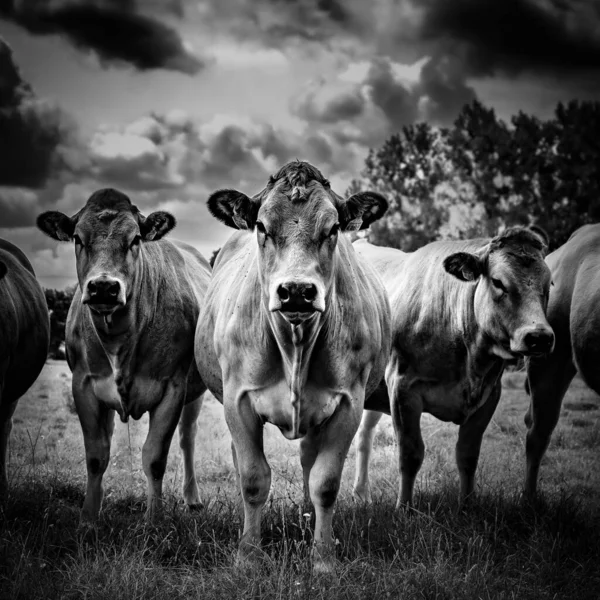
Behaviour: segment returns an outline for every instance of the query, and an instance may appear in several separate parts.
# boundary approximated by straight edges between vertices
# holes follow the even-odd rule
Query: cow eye
[[[495,288],[505,293],[507,292],[507,290],[501,280],[492,278],[491,281]]]
[[[257,221],[256,224],[256,228],[260,234],[267,235],[266,229],[264,225],[261,221]]]
[[[339,223],[335,223],[337,224],[334,224],[329,232],[328,237],[333,237],[337,235],[339,231]]]

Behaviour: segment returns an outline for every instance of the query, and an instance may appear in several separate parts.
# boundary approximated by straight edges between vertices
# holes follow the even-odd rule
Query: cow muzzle
[[[85,286],[82,297],[82,302],[87,305],[94,311],[101,314],[110,314],[120,307],[125,305],[126,301],[124,287],[118,279],[107,276],[102,276],[88,280]]]
[[[271,295],[270,311],[279,311],[291,324],[295,325],[303,322],[313,317],[316,313],[323,312],[325,307],[322,293],[320,293],[316,284],[308,282],[288,282],[279,284]]]
[[[511,351],[526,356],[541,356],[552,352],[554,347],[555,337],[551,328],[547,327],[540,327],[526,331],[523,331],[519,341],[515,346],[511,342]]]

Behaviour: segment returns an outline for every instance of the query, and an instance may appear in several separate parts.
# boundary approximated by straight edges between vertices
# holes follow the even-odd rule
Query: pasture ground
[[[334,520],[339,566],[336,578],[313,577],[310,567],[311,508],[304,505],[297,442],[290,442],[268,425],[264,443],[273,474],[272,492],[263,515],[263,565],[250,572],[237,572],[232,565],[242,522],[227,430],[220,405],[212,396],[205,400],[197,440],[197,470],[205,507],[190,515],[181,504],[182,465],[176,437],[172,445],[165,485],[165,518],[156,526],[143,524],[146,482],[141,466],[141,451],[148,419],[126,425],[116,420],[111,466],[106,474],[104,508],[97,530],[80,531],[77,520],[85,489],[85,467],[82,437],[70,394],[70,374],[65,362],[49,361],[37,382],[21,400],[14,419],[9,456],[10,496],[0,512],[0,597],[8,599],[59,598],[119,599],[308,598],[545,599],[600,599],[600,399],[577,378],[565,399],[561,418],[541,470],[541,497],[534,507],[523,504],[519,496],[524,467],[524,415],[527,405],[522,373],[506,373],[501,403],[484,439],[478,475],[477,498],[467,507],[460,507],[454,453],[457,427],[423,416],[426,457],[417,484],[414,510],[396,512],[397,460],[391,419],[384,418],[376,435],[371,474],[374,502],[369,508],[353,501],[354,447],[349,454]]]

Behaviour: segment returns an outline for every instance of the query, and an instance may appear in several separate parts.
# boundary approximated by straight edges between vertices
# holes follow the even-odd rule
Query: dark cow
[[[585,226],[577,230],[564,245],[549,255],[546,260],[551,272],[553,281],[548,308],[548,320],[554,331],[556,338],[554,351],[547,356],[533,358],[528,361],[528,385],[531,397],[530,406],[525,418],[528,429],[526,446],[527,466],[524,491],[527,497],[532,498],[536,495],[539,466],[559,417],[562,400],[577,371],[591,389],[600,395],[600,224]]]
[[[550,272],[544,261],[548,238],[538,230],[515,227],[490,240],[452,241],[434,242],[412,253],[374,246],[362,241],[355,243],[356,251],[371,262],[382,277],[390,298],[392,314],[392,351],[386,374],[386,383],[367,401],[366,408],[391,413],[399,442],[401,482],[398,504],[411,502],[415,479],[424,457],[424,447],[420,427],[421,413],[427,412],[444,421],[450,421],[460,426],[456,452],[462,498],[466,498],[474,489],[474,479],[483,434],[495,410],[501,391],[501,377],[507,361],[519,356],[529,356],[545,353],[552,349],[554,337],[545,315],[550,284]],[[382,413],[366,410],[358,435],[355,495],[369,502],[368,463],[374,428]]]
[[[103,498],[102,477],[108,465],[115,411],[125,423],[129,417],[138,419],[146,412],[150,412],[150,425],[142,456],[143,466],[148,482],[147,518],[152,518],[161,504],[162,484],[170,443],[179,419],[180,443],[184,457],[184,499],[190,507],[200,503],[194,468],[194,443],[197,416],[201,405],[200,396],[206,389],[197,372],[193,358],[193,343],[198,314],[210,277],[210,269],[206,260],[192,247],[180,242],[160,239],[175,226],[175,219],[168,213],[160,211],[144,217],[123,193],[113,189],[103,189],[94,193],[83,208],[71,218],[59,212],[46,212],[38,217],[38,227],[54,239],[74,242],[79,285],[68,314],[66,330],[67,359],[73,374],[73,394],[84,437],[88,482],[81,516],[83,521],[96,521]]]
[[[6,496],[8,489],[6,462],[7,445],[12,427],[12,416],[16,408],[18,399],[27,391],[37,378],[43,367],[48,353],[50,330],[48,310],[43,290],[36,279],[32,265],[20,249],[8,241],[0,239],[0,490],[0,499]]]
[[[335,549],[332,540],[332,517],[346,455],[360,421],[364,400],[382,379],[389,352],[390,329],[389,306],[383,286],[373,269],[357,255],[343,232],[366,227],[382,216],[388,205],[381,195],[363,191],[345,201],[333,191],[321,172],[310,164],[297,161],[284,166],[253,199],[240,192],[229,190],[216,191],[207,202],[212,214],[230,226],[242,230],[232,235],[218,255],[196,335],[196,358],[201,375],[214,395],[223,403],[244,503],[244,528],[237,561],[251,558],[260,542],[260,514],[269,494],[271,473],[263,451],[263,426],[266,421],[275,424],[288,439],[301,438],[301,459],[305,483],[316,512],[314,565],[317,570],[330,570],[334,564]]]

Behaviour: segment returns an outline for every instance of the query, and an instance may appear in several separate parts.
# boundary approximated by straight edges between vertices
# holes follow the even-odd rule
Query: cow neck
[[[303,390],[307,380],[311,356],[323,324],[322,313],[317,313],[306,322],[296,325],[291,325],[279,312],[269,313],[272,330],[282,357],[286,380],[290,388],[290,401],[292,408],[292,430],[295,437],[299,435],[300,416],[302,409]]]

